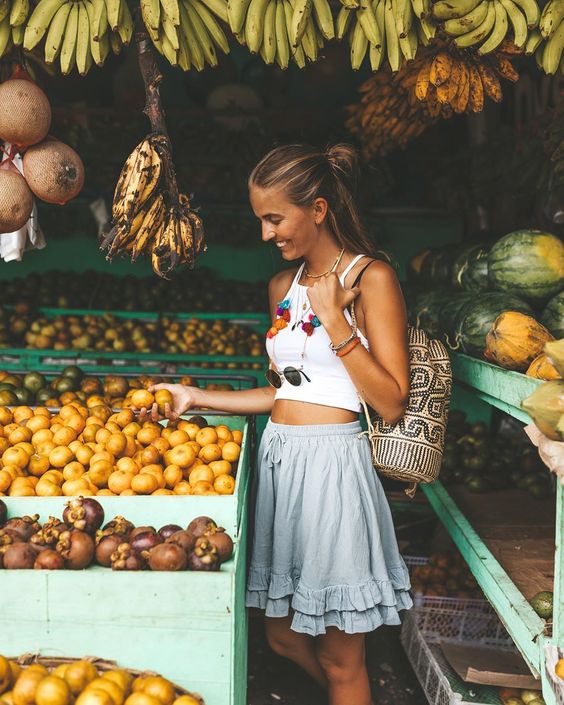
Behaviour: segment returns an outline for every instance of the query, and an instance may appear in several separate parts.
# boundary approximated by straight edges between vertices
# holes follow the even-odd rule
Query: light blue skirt
[[[382,625],[400,624],[399,610],[411,608],[409,573],[399,552],[390,510],[381,483],[372,466],[369,442],[361,433],[360,423],[297,426],[278,424],[269,421],[262,438],[259,454],[253,549],[247,588],[246,606],[264,609],[267,617],[282,617],[294,612],[291,627],[294,631],[315,636],[326,633],[327,627],[335,627],[349,634],[370,632]]]

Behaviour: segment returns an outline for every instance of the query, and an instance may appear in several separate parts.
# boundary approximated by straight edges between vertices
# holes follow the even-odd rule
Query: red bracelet
[[[361,341],[359,337],[358,336],[352,340],[347,346],[335,353],[338,357],[342,357],[346,355],[352,351]]]

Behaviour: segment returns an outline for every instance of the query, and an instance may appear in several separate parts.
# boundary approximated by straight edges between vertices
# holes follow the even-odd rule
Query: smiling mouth
[[[288,244],[288,241],[279,241],[275,243],[278,248],[282,248]]]

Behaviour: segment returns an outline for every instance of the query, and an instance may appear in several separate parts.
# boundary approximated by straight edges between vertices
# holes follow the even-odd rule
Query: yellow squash
[[[484,354],[487,359],[507,369],[520,371],[524,371],[537,356],[541,354],[546,343],[553,340],[553,336],[549,333],[547,329],[530,316],[514,311],[506,311],[497,317],[486,337],[486,347]]]

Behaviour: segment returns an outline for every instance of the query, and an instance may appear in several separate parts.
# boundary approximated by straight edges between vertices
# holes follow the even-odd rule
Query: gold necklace
[[[332,267],[324,273],[319,275],[311,275],[308,270],[304,266],[304,273],[307,278],[318,279],[326,276],[330,273],[334,272],[338,266],[344,254],[344,247],[340,252]]]

